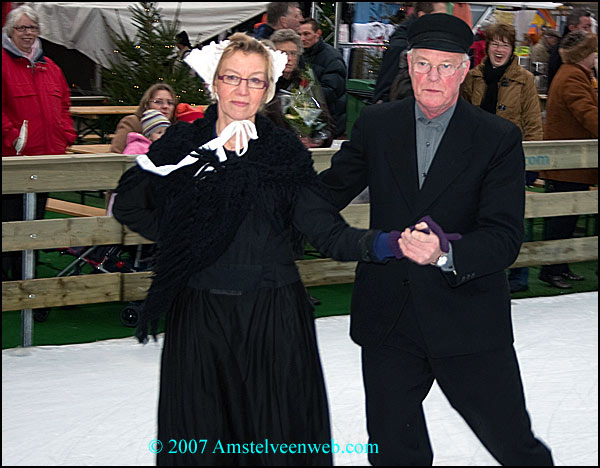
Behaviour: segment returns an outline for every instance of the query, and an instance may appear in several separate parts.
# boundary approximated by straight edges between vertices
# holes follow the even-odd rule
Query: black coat
[[[169,310],[171,301],[185,285],[200,289],[245,291],[280,287],[300,280],[290,239],[291,226],[306,235],[311,244],[325,255],[342,261],[371,259],[373,239],[377,232],[351,228],[345,222],[321,185],[313,169],[310,154],[293,133],[277,127],[267,118],[256,115],[256,126],[259,139],[249,141],[248,151],[241,157],[234,156],[222,163],[214,163],[215,170],[200,177],[194,176],[205,160],[177,170],[163,177],[145,171],[136,166],[125,172],[116,191],[113,214],[118,221],[151,240],[156,240],[159,252],[155,268],[155,276],[146,301],[147,321],[156,320],[162,311]],[[177,163],[191,151],[215,137],[216,106],[210,106],[203,118],[191,123],[181,122],[169,128],[164,136],[151,146],[148,156],[158,166]],[[142,323],[137,337],[143,340],[146,332]],[[212,157],[212,152],[201,152],[201,157]]]
[[[347,204],[368,185],[370,194],[370,228],[389,230],[414,225],[423,215],[429,215],[447,232],[462,233],[462,240],[452,242],[456,269],[455,273],[444,273],[435,266],[420,266],[406,259],[391,261],[384,265],[358,263],[351,310],[351,336],[359,345],[375,345],[381,342],[393,326],[410,296],[428,348],[432,356],[439,357],[473,353],[509,344],[513,341],[508,284],[504,270],[516,260],[523,239],[524,215],[524,156],[519,129],[512,123],[483,111],[460,99],[421,190],[418,187],[415,130],[414,98],[364,108],[352,131],[352,137],[333,158],[331,168],[320,175],[329,187],[339,208]]]
[[[347,70],[346,65],[340,52],[330,45],[324,42],[321,38],[315,45],[305,50],[303,56],[305,61],[312,69],[321,86],[329,111],[336,122],[336,132],[334,136],[336,138],[346,132],[346,84]]]
[[[384,52],[372,99],[372,104],[380,100],[386,102],[390,100],[390,90],[395,78],[399,71],[401,57],[402,53],[408,46],[408,42],[407,38],[408,32],[408,27],[416,20],[416,16],[410,16],[397,26],[389,41],[389,45]]]

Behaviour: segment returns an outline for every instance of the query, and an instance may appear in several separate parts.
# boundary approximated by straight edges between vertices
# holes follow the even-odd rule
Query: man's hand
[[[442,253],[439,237],[431,230],[426,222],[420,222],[414,226],[414,231],[407,227],[398,240],[398,244],[405,257],[420,265],[427,265],[437,260]]]

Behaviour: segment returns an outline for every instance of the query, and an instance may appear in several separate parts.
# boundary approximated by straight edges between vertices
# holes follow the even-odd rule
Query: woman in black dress
[[[248,35],[236,34],[227,41],[192,51],[187,61],[208,83],[218,102],[207,109],[204,119],[174,124],[121,179],[115,196],[114,217],[135,231],[156,242],[158,250],[155,274],[136,335],[144,343],[149,332],[155,336],[159,316],[166,311],[166,328],[162,358],[158,422],[158,438],[164,446],[157,459],[159,465],[331,465],[331,452],[321,445],[317,454],[308,444],[328,444],[331,440],[326,392],[317,347],[312,309],[295,264],[289,240],[291,228],[299,229],[325,255],[340,260],[379,261],[373,247],[382,232],[349,228],[321,189],[309,153],[295,135],[257,114],[258,108],[273,97],[276,82],[286,61],[285,55],[268,49]],[[290,450],[277,444],[299,444]]]

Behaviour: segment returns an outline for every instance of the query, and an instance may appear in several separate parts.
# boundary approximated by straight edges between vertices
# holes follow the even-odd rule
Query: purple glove
[[[400,259],[404,258],[404,254],[399,246],[398,241],[401,237],[402,233],[403,232],[394,230],[390,232],[388,239],[390,248],[394,255],[396,259]]]
[[[440,243],[440,249],[445,253],[449,253],[449,241],[458,240],[462,238],[462,235],[458,233],[450,233],[446,234],[438,224],[429,216],[425,216],[416,223],[426,222],[430,229],[425,229],[421,231],[427,234],[431,231],[438,236]],[[411,226],[411,230],[415,230],[415,226]]]

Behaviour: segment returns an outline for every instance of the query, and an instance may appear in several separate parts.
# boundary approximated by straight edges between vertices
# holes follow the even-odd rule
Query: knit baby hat
[[[171,122],[160,112],[157,110],[151,109],[143,112],[141,120],[141,124],[143,133],[146,138],[149,138],[152,133],[157,129],[161,127],[167,127],[171,125]]]

